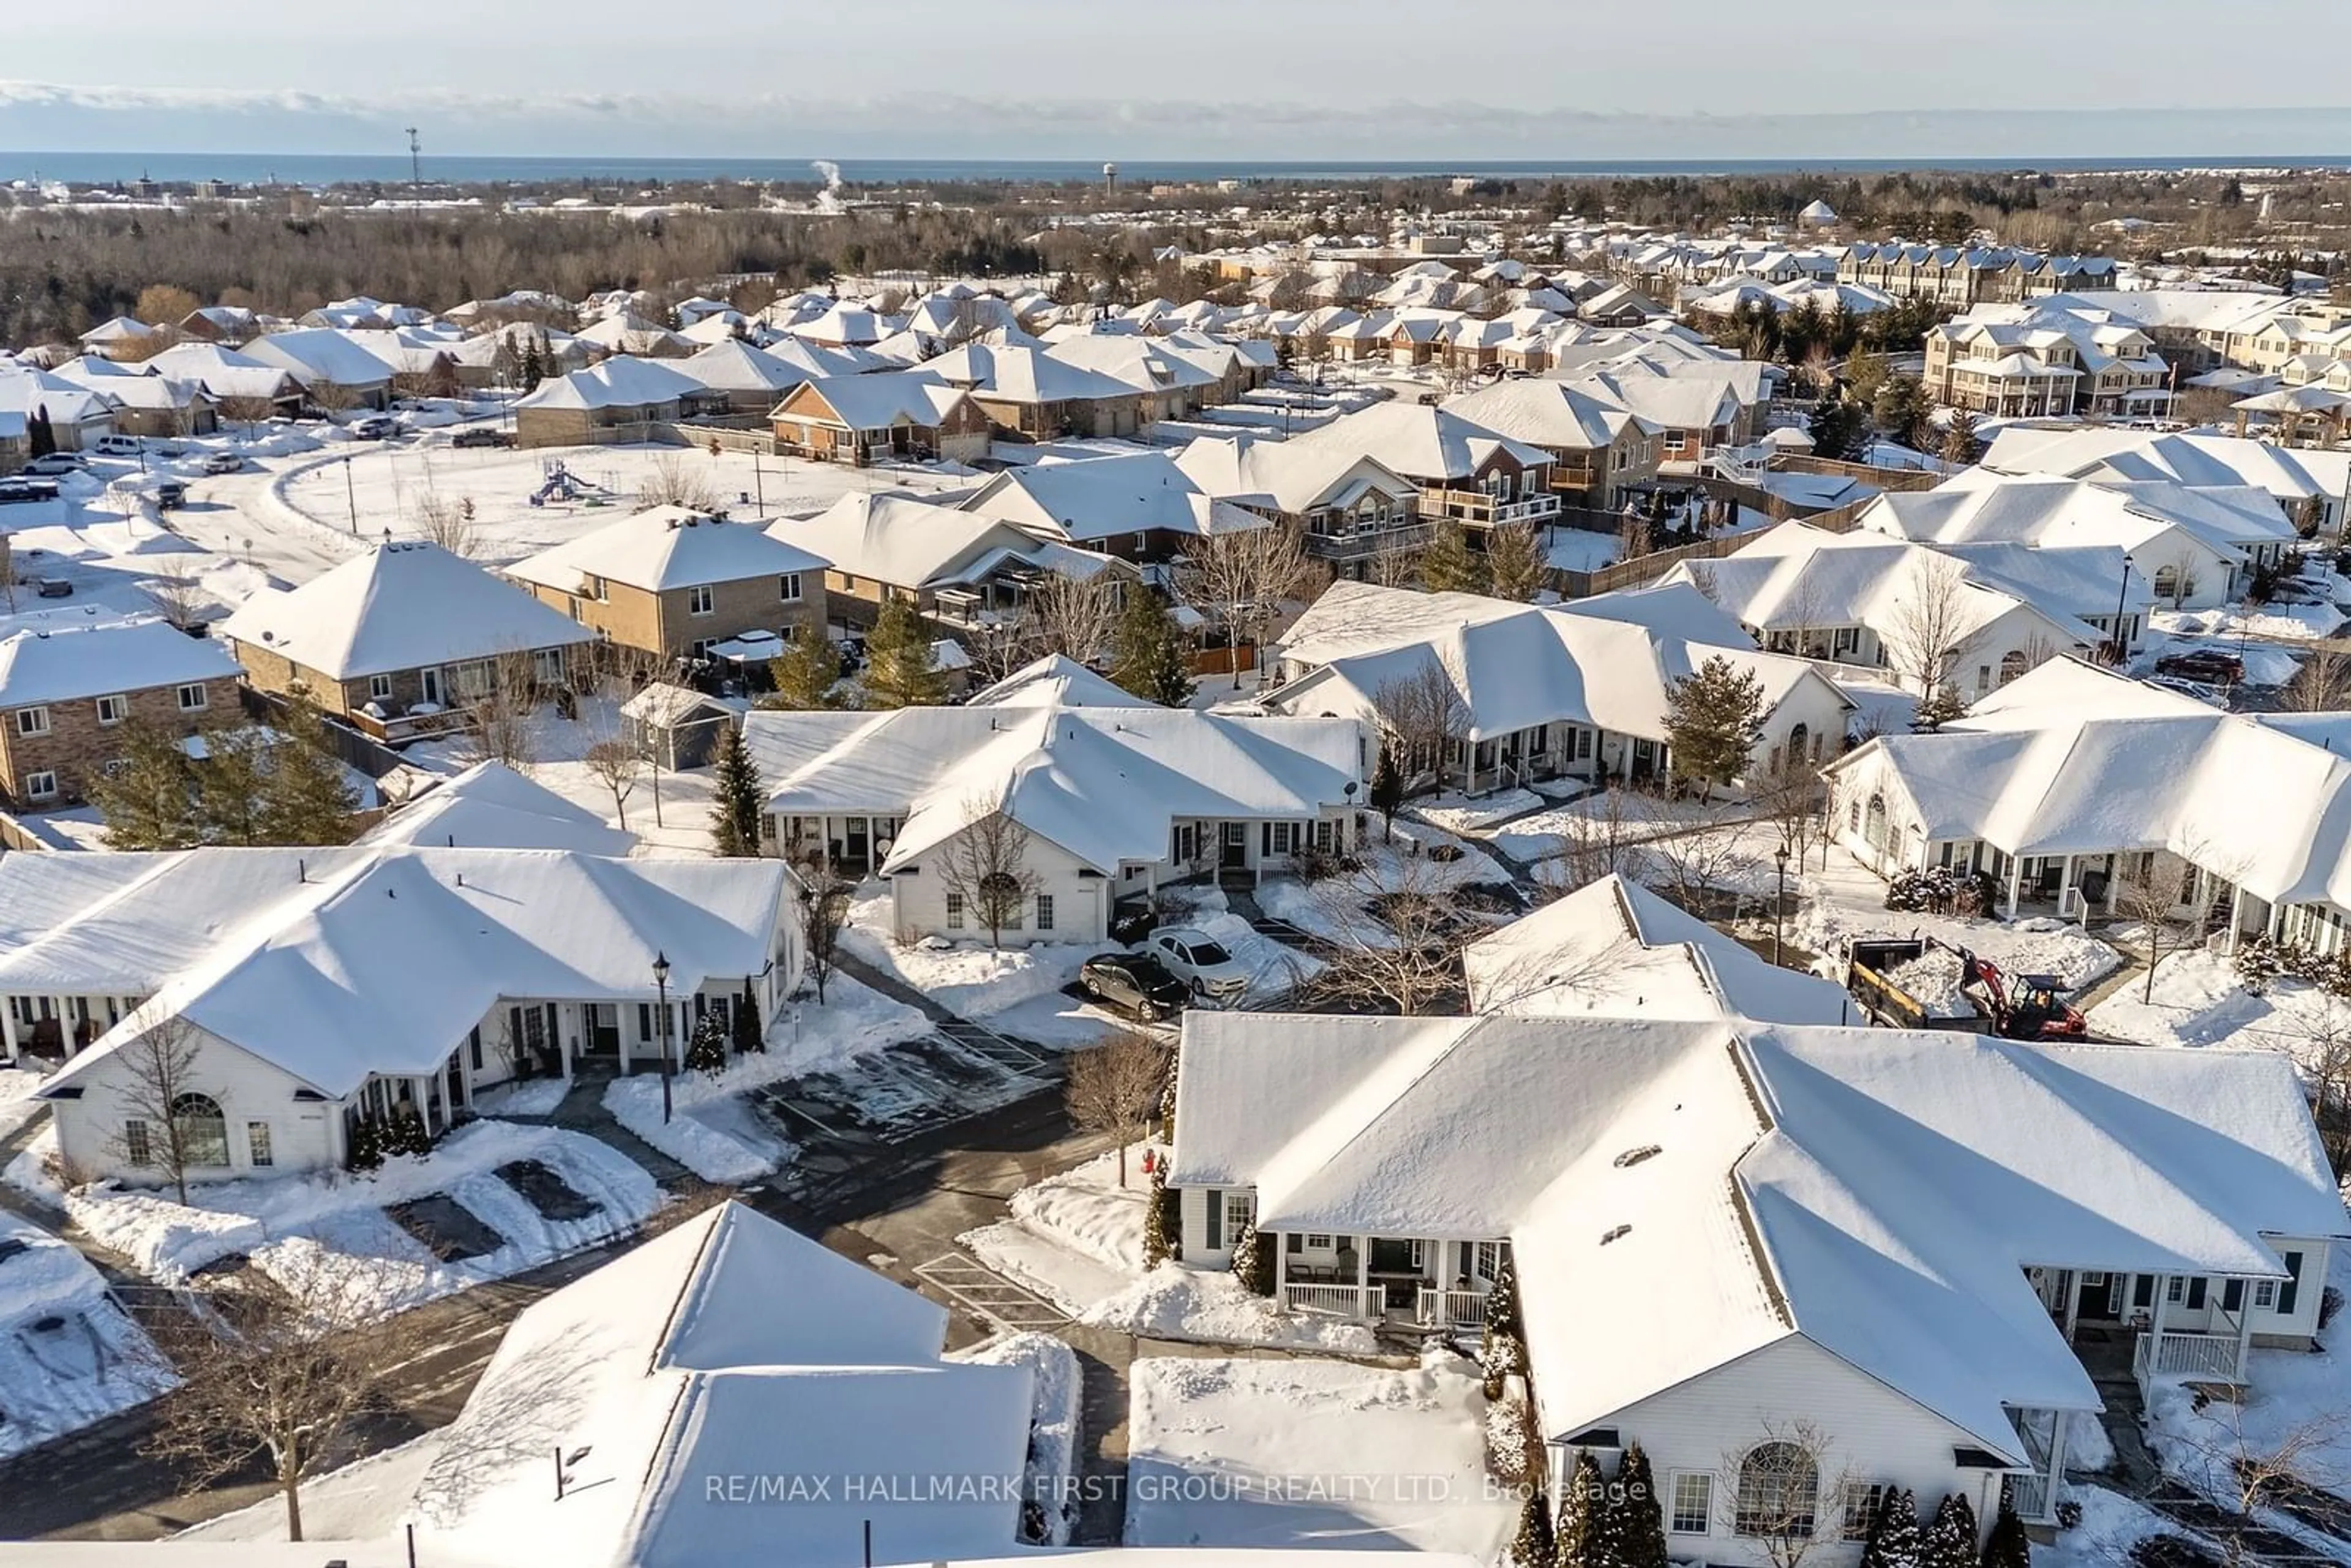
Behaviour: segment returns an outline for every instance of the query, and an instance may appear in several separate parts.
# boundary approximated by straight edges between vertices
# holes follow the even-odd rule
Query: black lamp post
[[[1783,842],[1775,849],[1774,855],[1777,870],[1777,889],[1774,906],[1774,930],[1773,962],[1775,966],[1781,966],[1786,879],[1790,852],[1787,844]]]
[[[659,1038],[664,1125],[672,1120],[672,1085],[673,1069],[670,1044],[671,1021],[666,997],[666,984],[671,967],[664,952],[658,952],[653,967],[659,999]]]

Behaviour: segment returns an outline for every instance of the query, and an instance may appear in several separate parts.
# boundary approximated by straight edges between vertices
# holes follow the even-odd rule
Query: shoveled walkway
[[[700,1179],[687,1167],[643,1141],[619,1123],[604,1104],[605,1088],[615,1080],[611,1075],[576,1075],[568,1092],[553,1112],[544,1116],[509,1116],[505,1120],[548,1124],[591,1136],[621,1152],[643,1167],[665,1189],[675,1190],[696,1185]]]

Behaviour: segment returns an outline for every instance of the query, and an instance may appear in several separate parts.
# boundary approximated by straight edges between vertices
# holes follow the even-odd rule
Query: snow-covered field
[[[453,1131],[428,1155],[395,1157],[369,1176],[338,1172],[192,1186],[190,1205],[180,1205],[167,1191],[127,1189],[108,1182],[66,1190],[60,1199],[69,1217],[97,1241],[127,1256],[141,1271],[163,1283],[181,1284],[194,1271],[239,1255],[290,1290],[298,1291],[343,1259],[360,1260],[368,1288],[389,1312],[509,1274],[625,1234],[650,1218],[664,1199],[652,1177],[626,1156],[590,1136],[550,1127],[484,1120]],[[502,1243],[481,1256],[443,1262],[383,1211],[388,1207],[438,1194],[449,1197],[496,1232]],[[576,1220],[550,1221],[494,1171],[519,1159],[538,1161],[598,1209]],[[7,1173],[17,1183],[54,1134],[46,1131]]]
[[[157,1395],[174,1381],[152,1343],[110,1299],[102,1277],[73,1247],[37,1227],[0,1212],[0,1458],[34,1447]]]
[[[842,974],[829,977],[823,1004],[810,997],[770,1022],[766,1052],[735,1058],[722,1073],[678,1072],[671,1082],[673,1119],[664,1124],[660,1076],[643,1072],[616,1080],[605,1090],[604,1105],[628,1131],[708,1181],[740,1186],[771,1173],[797,1151],[741,1098],[751,1090],[793,1077],[841,1065],[862,1055],[929,1032],[932,1024],[918,1009],[884,997]]]
[[[2195,948],[2165,956],[2153,973],[2151,996],[2144,978],[2124,987],[2088,1013],[2089,1027],[2100,1035],[2158,1045],[2276,1051],[2293,1054],[2307,1067],[2328,1040],[2351,1037],[2351,1006],[2300,981],[2278,977],[2258,997],[2243,988],[2231,958]]]
[[[1143,1359],[1133,1365],[1127,1544],[1141,1546],[1298,1546],[1448,1552],[1492,1561],[1516,1522],[1520,1500],[1507,1490],[1489,1483],[1485,1468],[1484,1397],[1474,1364],[1438,1351],[1415,1369],[1387,1370],[1312,1359],[1238,1360]]]

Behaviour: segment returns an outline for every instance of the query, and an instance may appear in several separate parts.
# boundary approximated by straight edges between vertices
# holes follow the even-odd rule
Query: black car
[[[59,493],[57,485],[54,480],[44,478],[12,477],[0,480],[0,503],[34,502],[57,498]]]
[[[1140,954],[1112,954],[1088,959],[1080,970],[1079,986],[1090,998],[1113,1005],[1147,1022],[1178,1015],[1189,1000],[1189,989],[1151,956]]]
[[[505,447],[512,444],[514,438],[509,433],[493,427],[476,426],[459,431],[451,437],[451,445],[462,448],[490,447]]]
[[[2199,649],[2158,658],[2156,666],[2158,674],[2210,684],[2228,685],[2241,681],[2244,672],[2242,661],[2235,655],[2216,650]]]

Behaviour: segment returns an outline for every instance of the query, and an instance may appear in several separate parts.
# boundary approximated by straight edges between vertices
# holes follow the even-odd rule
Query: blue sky
[[[405,124],[423,126],[428,152],[597,155],[1363,158],[1848,157],[2260,153],[2351,155],[2351,91],[2336,70],[2290,73],[2276,103],[2260,101],[2285,57],[2335,60],[2351,42],[2351,5],[2334,0],[2127,0],[2090,16],[2045,0],[1812,0],[1802,5],[1686,0],[1665,6],[1564,0],[1474,9],[1461,0],[1205,0],[1149,9],[1109,0],[892,0],[876,6],[778,0],[702,0],[675,11],[609,0],[403,0],[394,6],[308,5],[284,0],[107,0],[101,26],[83,6],[26,6],[11,17],[0,92],[0,149],[359,152],[400,147]]]

